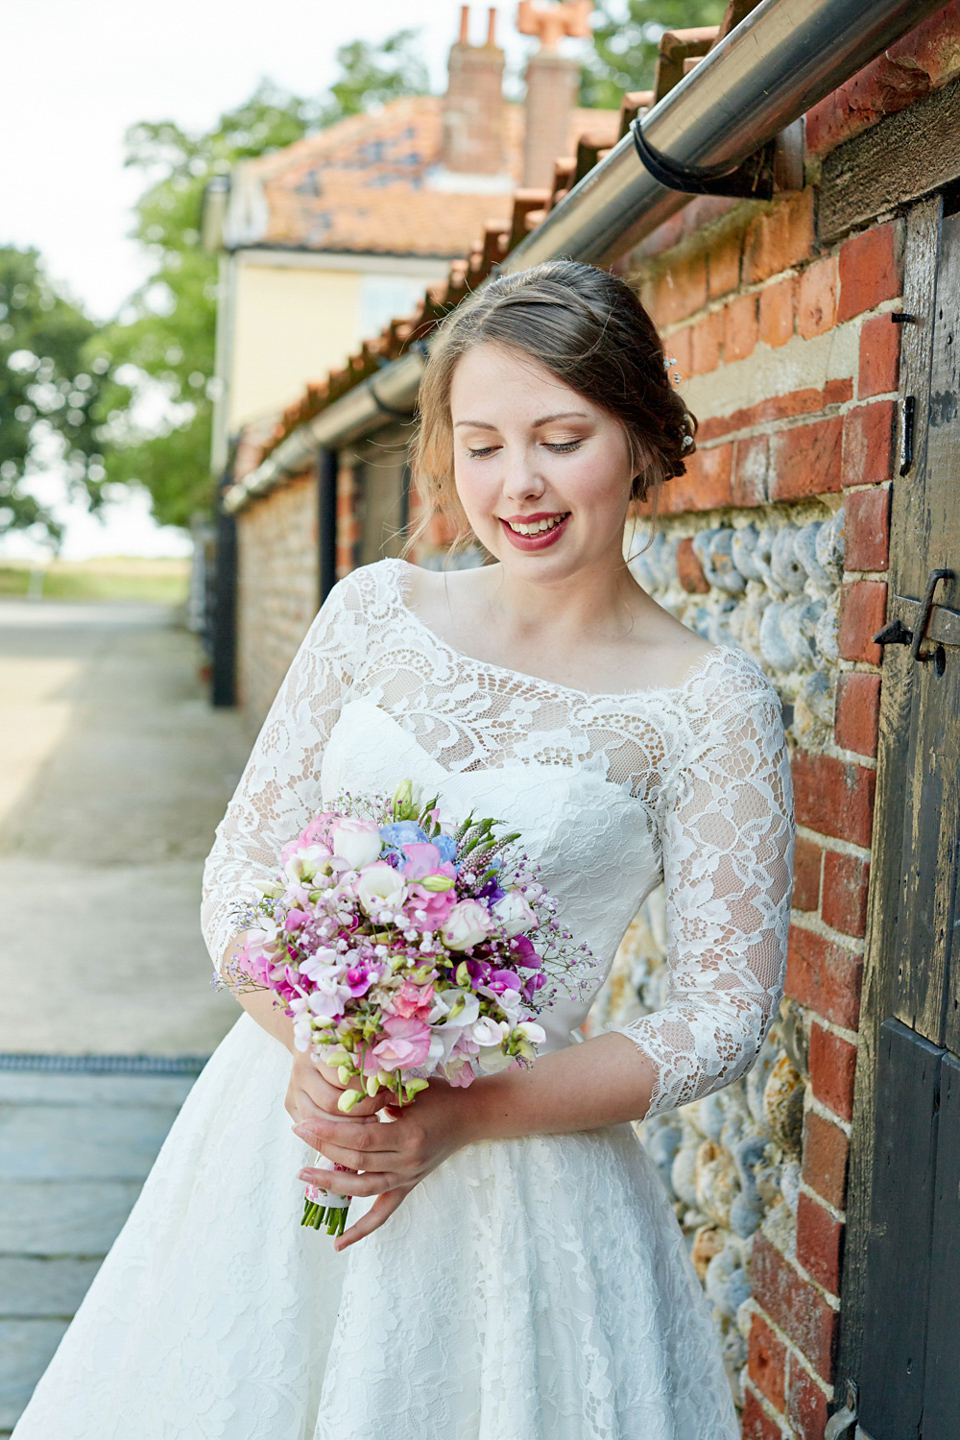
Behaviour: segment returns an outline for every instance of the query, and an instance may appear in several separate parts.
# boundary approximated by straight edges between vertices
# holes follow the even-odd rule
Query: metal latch
[[[857,1420],[858,1400],[858,1385],[849,1378],[846,1382],[845,1401],[844,1407],[828,1420],[824,1433],[824,1440],[842,1440],[845,1436],[850,1440],[854,1440],[852,1432]]]
[[[873,636],[873,642],[881,646],[892,645],[910,645],[912,660],[921,662],[934,661],[934,667],[938,675],[942,675],[945,665],[944,643],[953,644],[960,642],[960,617],[943,607],[934,605],[934,595],[941,580],[954,579],[955,571],[938,567],[929,573],[923,600],[918,604],[897,595],[895,601],[908,609],[916,608],[918,612],[914,630],[909,629],[898,616]],[[922,649],[925,638],[930,638],[934,643],[934,649]],[[931,626],[932,616],[936,623]],[[928,627],[932,631],[928,637]]]

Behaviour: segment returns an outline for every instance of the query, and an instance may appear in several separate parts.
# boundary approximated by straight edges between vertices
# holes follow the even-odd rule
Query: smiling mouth
[[[523,522],[516,520],[504,520],[503,523],[516,534],[524,536],[534,536],[550,531],[567,519],[570,511],[545,518],[533,520],[529,522]]]

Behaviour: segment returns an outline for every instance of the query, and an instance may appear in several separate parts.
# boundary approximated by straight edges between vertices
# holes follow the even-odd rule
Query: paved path
[[[237,714],[211,711],[197,678],[198,646],[161,606],[75,605],[0,601],[0,1301],[0,1436],[8,1434],[131,1206],[193,1079],[192,1073],[148,1073],[191,1068],[181,1060],[114,1061],[68,1057],[183,1057],[209,1054],[237,1016],[235,1001],[213,990],[197,917],[202,860],[245,759],[248,743]],[[29,1053],[49,1057],[30,1068],[14,1069]],[[97,1065],[126,1067],[96,1074]]]

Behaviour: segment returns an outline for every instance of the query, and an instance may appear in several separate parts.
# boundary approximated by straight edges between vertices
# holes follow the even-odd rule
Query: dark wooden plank
[[[818,217],[821,240],[828,243],[849,229],[944,186],[960,176],[960,84],[956,80],[926,98],[887,118],[833,151],[823,162]]]
[[[930,1294],[922,1440],[956,1440],[960,1433],[960,1058],[945,1056],[941,1071],[939,1128],[932,1245],[933,1262]]]
[[[909,891],[902,874],[902,837],[908,785],[905,742],[911,723],[916,672],[905,647],[890,647],[884,657],[874,837],[849,1184],[838,1375],[858,1376],[863,1329],[867,1242],[869,1232],[874,1138],[874,1097],[880,1024],[893,1013],[896,993],[897,945],[901,910]],[[900,395],[917,394],[920,414],[927,414],[931,349],[941,208],[939,198],[916,205],[907,218],[904,309],[929,323],[904,326]],[[913,471],[895,483],[892,510],[890,585],[895,592],[910,594],[898,581],[909,557],[909,523],[913,490],[923,480],[925,457],[925,426],[919,426]]]
[[[868,1251],[865,1330],[860,1375],[860,1422],[874,1440],[902,1440],[905,1435],[919,1436],[924,1404],[925,1351],[931,1258],[929,1241],[933,1217],[938,1120],[939,1076],[944,1052],[893,1019],[883,1024],[878,1059],[873,1193]]]

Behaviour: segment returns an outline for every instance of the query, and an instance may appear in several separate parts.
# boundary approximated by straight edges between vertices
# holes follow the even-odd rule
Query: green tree
[[[150,274],[104,337],[104,346],[120,376],[134,386],[134,399],[110,418],[107,470],[110,481],[141,481],[151,493],[154,513],[161,522],[186,525],[193,513],[208,506],[211,496],[210,460],[217,280],[217,260],[199,247],[199,230],[204,188],[213,177],[228,173],[237,161],[287,146],[308,133],[403,94],[422,93],[428,85],[425,67],[413,48],[415,32],[402,29],[379,45],[357,40],[336,52],[341,74],[324,97],[310,99],[287,93],[265,79],[246,103],[222,115],[210,131],[192,134],[171,121],[143,122],[127,133],[127,164],[141,172],[148,183],[135,208],[135,235],[151,261]]]
[[[80,308],[58,292],[47,277],[37,250],[0,247],[0,531],[26,528],[56,544],[61,531],[49,511],[23,485],[26,475],[64,466],[69,487],[84,491],[94,509],[100,505],[105,474],[101,431],[107,394],[120,395],[107,358],[97,350],[95,325]]]
[[[726,7],[725,0],[628,0],[626,7],[615,0],[599,0],[593,35],[593,51],[582,64],[580,103],[587,106],[617,109],[625,92],[652,88],[660,35],[665,29],[689,28],[719,24]]]

